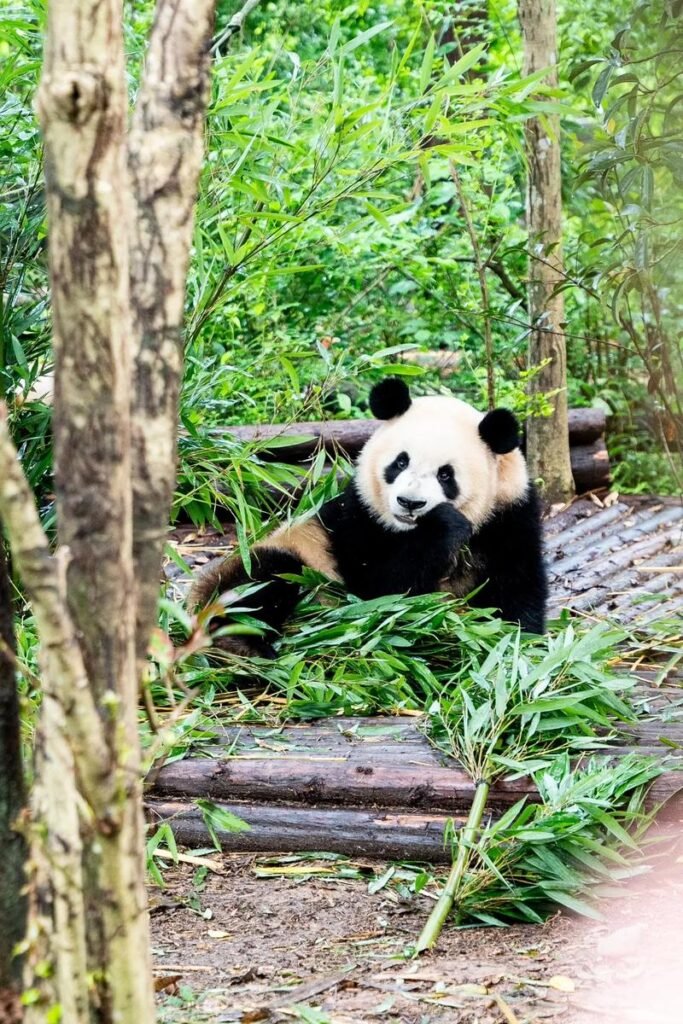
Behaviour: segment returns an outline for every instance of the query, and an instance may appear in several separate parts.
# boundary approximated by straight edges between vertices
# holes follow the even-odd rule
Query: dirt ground
[[[161,1021],[178,1024],[304,1021],[308,1024],[500,1024],[527,1024],[558,1021],[567,1024],[670,1024],[683,1020],[680,986],[683,969],[683,858],[673,851],[653,874],[624,888],[617,898],[602,902],[604,920],[596,922],[558,914],[543,926],[446,929],[436,951],[415,962],[401,955],[416,938],[433,902],[421,895],[407,901],[389,887],[369,894],[367,880],[329,877],[256,877],[266,859],[235,855],[214,856],[223,873],[208,873],[199,887],[193,866],[165,867],[166,889],[151,892],[153,945]]]

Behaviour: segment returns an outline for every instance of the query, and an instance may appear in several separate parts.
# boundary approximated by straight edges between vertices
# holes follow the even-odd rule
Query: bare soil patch
[[[193,883],[194,868],[183,865],[166,870],[167,889],[151,893],[153,944],[159,985],[176,977],[160,995],[162,1021],[178,1024],[305,1021],[315,1024],[360,1024],[377,1021],[386,1024],[524,1024],[556,1020],[573,1024],[657,1024],[680,1019],[680,982],[683,960],[680,920],[683,907],[683,865],[674,853],[649,879],[628,887],[605,907],[606,920],[592,923],[559,913],[543,926],[446,929],[437,951],[413,962],[401,954],[416,937],[432,903],[424,895],[407,901],[387,887],[372,895],[360,879],[254,877],[259,857],[216,854],[226,873],[208,875],[200,892]]]

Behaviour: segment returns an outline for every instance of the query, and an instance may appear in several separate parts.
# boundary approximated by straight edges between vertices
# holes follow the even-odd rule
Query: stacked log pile
[[[244,442],[259,442],[261,457],[275,461],[302,463],[310,459],[323,447],[330,456],[340,452],[354,459],[379,424],[373,419],[318,421],[284,424],[269,424],[221,428],[221,432],[227,433]],[[606,418],[603,410],[591,408],[569,410],[569,434],[572,470],[578,494],[607,487],[610,481],[610,465],[604,438]],[[268,449],[268,442],[273,442],[272,448]]]
[[[474,782],[458,764],[440,755],[429,743],[414,719],[337,718],[273,728],[256,726],[216,729],[215,743],[198,756],[171,763],[156,773],[147,804],[148,816],[155,822],[170,821],[177,840],[189,846],[211,845],[201,811],[193,802],[199,797],[211,800],[249,825],[248,831],[216,831],[224,849],[243,852],[332,851],[348,855],[449,862],[451,850],[444,845],[444,830],[449,819],[458,828],[463,824],[474,794]],[[640,722],[630,737],[609,751],[616,758],[631,750],[663,756],[683,740],[683,720]],[[538,799],[538,792],[529,780],[497,781],[490,794],[489,812],[494,818],[522,797]],[[648,797],[652,804],[667,800],[683,785],[681,771],[670,770],[655,781]],[[653,709],[679,699],[680,688],[660,687],[652,699]],[[681,766],[681,759],[673,757],[670,769]]]

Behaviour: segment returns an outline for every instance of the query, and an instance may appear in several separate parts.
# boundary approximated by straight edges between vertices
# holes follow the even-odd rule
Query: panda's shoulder
[[[540,540],[542,528],[541,521],[541,502],[537,491],[533,483],[529,482],[523,494],[513,501],[501,503],[495,507],[492,513],[484,523],[476,532],[476,538],[480,544],[499,542],[521,537],[527,540]]]

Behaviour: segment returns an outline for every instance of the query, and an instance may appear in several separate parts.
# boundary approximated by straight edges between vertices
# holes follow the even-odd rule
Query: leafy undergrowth
[[[164,604],[164,625],[180,646],[157,651],[158,675],[150,684],[156,705],[166,706],[174,681],[195,689],[198,699],[211,702],[221,692],[237,695],[245,715],[245,695],[260,691],[254,710],[256,718],[263,718],[263,692],[267,692],[281,717],[311,718],[335,715],[424,712],[444,691],[455,692],[467,678],[500,664],[515,663],[525,674],[533,670],[542,679],[584,684],[600,694],[607,714],[630,717],[629,706],[616,696],[633,684],[628,677],[616,674],[611,666],[618,661],[618,648],[628,633],[604,623],[585,628],[567,619],[553,623],[545,636],[524,635],[485,610],[474,609],[445,595],[388,596],[362,602],[307,570],[302,578],[309,587],[296,616],[279,645],[276,660],[241,659],[215,651],[199,653],[191,619],[177,605]],[[232,607],[233,624],[220,632],[260,633],[263,625]]]

